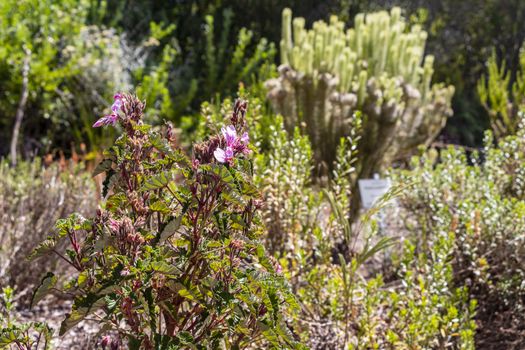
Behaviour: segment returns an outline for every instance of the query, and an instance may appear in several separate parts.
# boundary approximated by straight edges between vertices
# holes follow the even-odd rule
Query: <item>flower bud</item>
[[[104,350],[106,347],[112,343],[111,337],[108,335],[102,337],[100,344]]]

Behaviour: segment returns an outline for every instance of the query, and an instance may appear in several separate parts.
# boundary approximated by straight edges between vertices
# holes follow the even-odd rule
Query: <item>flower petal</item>
[[[233,146],[234,143],[237,138],[237,134],[235,128],[231,125],[226,126],[228,127],[223,127],[221,130],[222,133],[226,141],[227,146]]]
[[[218,148],[214,151],[214,155],[217,161],[222,162],[220,163],[225,163],[226,161],[226,155],[224,150],[220,148]]]
[[[95,122],[92,127],[99,127],[111,124],[112,125],[113,125],[117,122],[118,118],[118,115],[114,114],[110,114],[102,117]]]
[[[245,145],[247,145],[249,142],[249,136],[247,132],[244,132],[240,140],[241,140],[241,142]]]
[[[100,127],[108,124],[108,116],[104,116],[96,121],[92,126],[92,127],[97,128],[95,127]]]
[[[114,113],[118,112],[120,109],[122,105],[122,104],[121,100],[118,100],[114,102],[111,108]]]
[[[232,148],[228,147],[227,148],[225,152],[225,157],[226,161],[230,161],[234,156],[234,153]]]

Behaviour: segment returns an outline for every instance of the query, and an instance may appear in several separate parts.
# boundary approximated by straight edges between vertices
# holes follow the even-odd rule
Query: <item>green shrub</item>
[[[52,329],[42,322],[35,322],[20,324],[13,318],[15,305],[14,298],[14,290],[9,287],[3,287],[0,296],[0,348],[13,350],[17,349],[34,350],[47,350],[51,348],[51,343]]]
[[[482,76],[477,85],[477,92],[482,103],[489,113],[492,130],[497,138],[501,138],[509,135],[513,135],[517,132],[521,118],[517,115],[525,106],[525,50],[521,49],[519,57],[519,66],[514,79],[511,84],[511,71],[507,70],[505,60],[498,65],[497,58],[495,50],[487,63],[488,72],[486,77]]]
[[[434,243],[434,250],[425,254],[416,252],[409,242],[400,254],[401,263],[388,267],[388,283],[384,282],[380,269],[378,253],[387,250],[395,241],[379,233],[373,214],[403,190],[397,187],[357,224],[350,224],[348,215],[352,196],[350,185],[358,139],[356,135],[340,141],[332,180],[313,185],[310,180],[313,166],[312,151],[308,138],[297,131],[291,135],[286,132],[281,118],[277,117],[270,129],[269,149],[258,157],[257,167],[260,171],[257,181],[263,189],[264,197],[263,218],[267,228],[266,244],[277,258],[299,301],[300,311],[290,322],[294,333],[312,349],[360,349],[445,348],[472,349],[475,326],[472,320],[475,304],[470,302],[467,288],[455,288],[450,260],[453,253],[453,238],[444,226],[442,235]]]
[[[91,150],[103,146],[104,137],[91,129],[93,115],[100,114],[109,106],[101,104],[116,89],[127,90],[138,81],[142,84],[138,92],[149,100],[162,117],[169,117],[170,101],[165,88],[168,81],[168,67],[174,59],[174,49],[168,45],[163,46],[163,53],[159,64],[146,64],[147,59],[163,37],[171,30],[151,23],[148,38],[138,44],[131,44],[129,38],[113,29],[90,25],[88,20],[91,1],[85,0],[77,1],[67,0],[53,1],[26,0],[20,1],[6,0],[0,4],[0,108],[0,138],[13,140],[12,156],[34,154],[34,150],[47,151],[58,146],[68,150],[71,142],[86,143]],[[0,154],[7,154],[7,142],[0,146]]]
[[[494,146],[491,133],[487,132],[484,149],[481,155],[474,153],[469,159],[463,151],[451,147],[440,152],[432,151],[425,155],[413,159],[411,169],[399,173],[399,182],[415,181],[415,187],[400,200],[404,212],[403,219],[405,226],[414,236],[417,251],[428,254],[435,249],[432,243],[435,239],[440,227],[448,225],[455,236],[452,261],[455,285],[468,287],[470,298],[478,300],[476,320],[479,324],[477,340],[477,346],[490,346],[495,343],[508,348],[522,348],[521,325],[523,321],[525,268],[522,243],[525,226],[525,212],[523,202],[525,186],[523,170],[525,130],[520,122],[516,135],[503,138]]]

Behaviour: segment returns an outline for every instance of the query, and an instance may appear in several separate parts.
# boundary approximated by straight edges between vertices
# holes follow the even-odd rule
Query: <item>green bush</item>
[[[525,184],[523,171],[525,130],[520,122],[516,135],[503,138],[495,145],[491,133],[487,132],[484,149],[481,155],[475,153],[468,157],[463,151],[450,147],[440,152],[432,151],[426,155],[413,159],[411,169],[399,172],[398,181],[414,181],[416,186],[400,200],[404,212],[403,219],[405,226],[414,236],[417,252],[428,254],[435,249],[433,244],[440,227],[448,226],[455,236],[451,263],[453,267],[455,285],[468,287],[470,298],[478,300],[476,320],[479,324],[477,337],[479,346],[489,346],[495,343],[508,348],[522,348],[521,325],[523,321],[525,266],[522,243],[525,226],[525,209],[523,203]]]
[[[521,119],[518,114],[525,106],[525,50],[521,50],[519,59],[520,65],[515,77],[511,84],[511,72],[507,69],[505,61],[498,65],[496,53],[494,51],[487,63],[488,72],[486,77],[482,76],[478,82],[477,89],[481,102],[488,111],[491,121],[491,126],[494,133],[497,138],[501,138],[516,133]]]
[[[299,301],[300,311],[290,322],[294,333],[312,349],[339,348],[362,349],[441,348],[473,349],[475,326],[473,321],[475,302],[469,300],[468,288],[455,286],[450,260],[453,254],[454,236],[443,226],[442,234],[434,240],[434,250],[424,253],[416,252],[414,246],[407,242],[399,255],[399,263],[386,265],[377,254],[382,251],[392,252],[393,239],[378,232],[378,227],[373,215],[391,199],[399,195],[402,188],[395,189],[356,224],[349,223],[349,211],[352,195],[349,184],[354,171],[352,159],[359,156],[355,153],[358,137],[341,139],[334,168],[333,180],[315,185],[311,184],[312,162],[312,151],[308,138],[297,131],[291,135],[286,132],[281,118],[276,118],[270,129],[269,149],[260,155],[256,165],[259,170],[257,181],[263,189],[264,196],[263,219],[267,228],[266,244],[277,258]],[[389,277],[386,283],[379,272],[382,264]]]
[[[103,146],[104,137],[91,129],[93,115],[101,114],[108,106],[101,103],[117,89],[127,90],[138,82],[142,83],[138,92],[149,99],[163,117],[169,117],[170,103],[165,87],[168,81],[168,67],[174,59],[174,49],[167,45],[163,45],[163,53],[159,64],[146,64],[147,58],[158,44],[158,40],[167,35],[170,29],[151,24],[148,38],[139,44],[131,44],[128,38],[114,29],[90,25],[88,20],[91,1],[76,1],[67,0],[53,1],[25,0],[21,1],[7,0],[0,3],[0,115],[0,138],[13,141],[11,156],[32,155],[36,151],[50,151],[55,147],[70,148],[71,142],[86,143],[91,150]],[[8,143],[0,145],[0,154],[6,154]]]
[[[7,349],[47,350],[51,348],[51,339],[53,330],[47,326],[44,322],[32,322],[21,324],[13,317],[15,305],[14,299],[16,294],[13,289],[9,287],[3,287],[0,296],[0,348]]]

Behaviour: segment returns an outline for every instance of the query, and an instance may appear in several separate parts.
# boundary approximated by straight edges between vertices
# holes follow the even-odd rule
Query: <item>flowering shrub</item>
[[[108,335],[102,340],[106,346],[126,341],[131,349],[226,348],[240,348],[259,343],[281,348],[298,348],[283,321],[288,306],[295,306],[295,301],[276,262],[268,257],[259,239],[263,231],[257,211],[260,205],[259,194],[252,182],[252,167],[245,122],[246,102],[237,101],[228,126],[222,132],[194,146],[191,160],[175,147],[174,131],[170,124],[160,133],[142,122],[144,104],[130,94],[117,94],[112,114],[96,122],[95,126],[119,123],[124,131],[111,148],[104,152],[105,157],[94,173],[106,172],[103,193],[104,199],[95,216],[89,219],[76,214],[57,222],[57,234],[51,236],[34,251],[34,256],[54,252],[78,271],[77,275],[63,286],[64,292],[75,295],[71,311],[61,325],[60,334],[64,333],[87,316],[93,314],[100,318],[104,330],[116,332],[117,336]],[[35,292],[33,302],[38,302],[47,290],[55,286],[58,278],[49,272]],[[56,248],[60,241],[70,242],[65,253]]]

